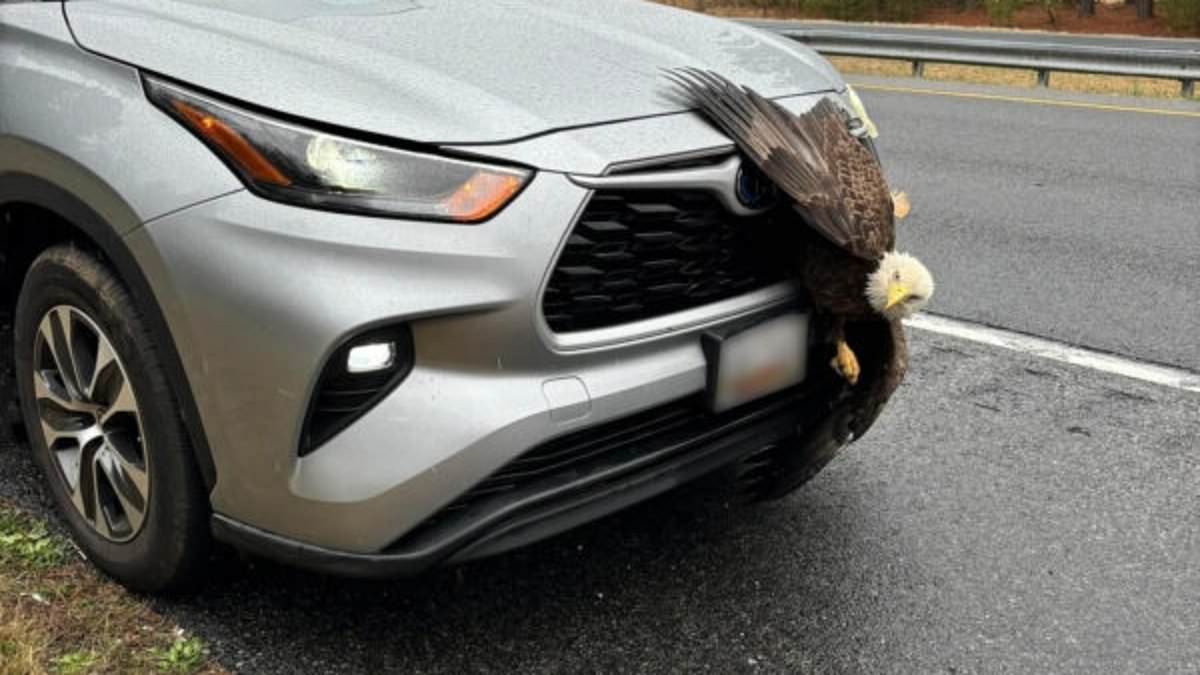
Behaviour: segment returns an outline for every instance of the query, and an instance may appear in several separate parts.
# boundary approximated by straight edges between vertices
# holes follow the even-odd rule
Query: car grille
[[[449,509],[463,508],[486,497],[519,489],[542,478],[573,469],[593,458],[601,457],[615,450],[641,447],[647,451],[691,436],[700,437],[716,425],[717,417],[706,411],[700,398],[695,397],[673,403],[623,419],[619,423],[586,430],[551,441],[528,452],[512,461],[458,499]]]
[[[774,263],[757,242],[770,219],[766,216],[742,218],[730,214],[713,196],[701,191],[626,190],[596,192],[567,240],[543,297],[543,313],[551,330],[561,333],[609,327],[702,306],[767,287],[785,278],[781,265]]]

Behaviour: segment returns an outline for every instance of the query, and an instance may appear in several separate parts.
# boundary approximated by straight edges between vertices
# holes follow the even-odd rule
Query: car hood
[[[482,143],[513,140],[554,130],[677,112],[682,107],[670,97],[661,69],[687,65],[712,69],[772,97],[842,88],[839,76],[814,52],[783,38],[734,23],[645,2],[625,0],[75,0],[65,5],[71,28],[83,48],[228,97],[295,116],[390,137],[429,143]]]

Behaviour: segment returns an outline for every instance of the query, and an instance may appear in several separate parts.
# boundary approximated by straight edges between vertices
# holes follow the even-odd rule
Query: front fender
[[[202,426],[189,382],[157,298],[131,250],[117,233],[119,228],[77,195],[41,177],[14,172],[0,173],[0,211],[5,205],[18,203],[35,206],[74,226],[94,243],[128,286],[154,337],[181,410],[185,426],[189,434],[198,468],[207,488],[211,490],[216,481],[215,469],[207,437]],[[106,202],[112,216],[122,223],[137,223],[133,212],[111,197]],[[5,228],[18,226],[12,223],[3,223]]]
[[[3,37],[0,41],[0,177],[10,174],[33,176],[69,191],[123,236],[145,222],[187,206],[241,188],[240,182],[207,148],[148,101],[137,69],[85,52],[73,42],[57,4],[14,5],[3,14]]]

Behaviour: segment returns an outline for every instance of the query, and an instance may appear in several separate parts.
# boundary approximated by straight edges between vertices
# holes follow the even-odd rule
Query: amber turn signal
[[[522,182],[515,176],[478,172],[444,202],[446,213],[455,220],[465,222],[472,222],[485,219],[500,209],[520,190]]]
[[[233,129],[213,116],[204,113],[179,100],[174,100],[172,105],[193,130],[222,151],[226,158],[238,164],[245,172],[258,181],[284,187],[292,182],[264,157],[245,139]]]

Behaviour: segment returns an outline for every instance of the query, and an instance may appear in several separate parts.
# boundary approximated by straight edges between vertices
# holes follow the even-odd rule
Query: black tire
[[[17,384],[31,448],[60,512],[81,549],[98,567],[132,590],[155,593],[177,592],[193,588],[202,578],[201,571],[210,547],[209,519],[210,508],[175,396],[169,384],[158,351],[140,311],[124,284],[98,257],[70,244],[47,249],[33,263],[23,284],[14,319],[14,345]],[[71,501],[71,491],[57,460],[48,450],[35,393],[35,347],[41,321],[53,309],[64,305],[80,311],[103,332],[120,361],[136,399],[141,432],[137,440],[144,455],[148,488],[140,528],[126,541],[113,541],[101,535]]]

